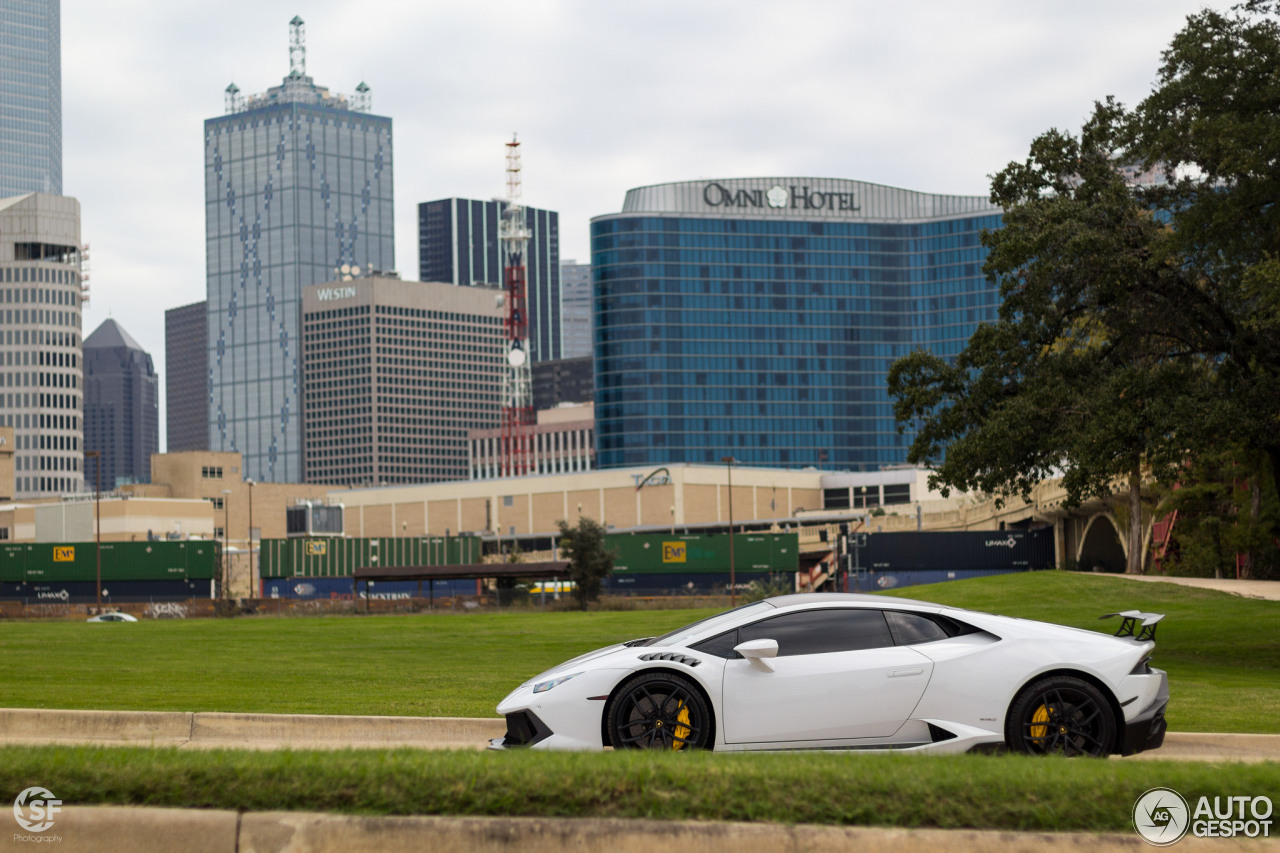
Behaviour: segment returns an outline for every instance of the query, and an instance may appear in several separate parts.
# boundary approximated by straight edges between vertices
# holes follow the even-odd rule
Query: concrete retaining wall
[[[411,853],[455,853],[561,853],[566,850],[618,853],[651,853],[655,850],[678,850],[682,853],[833,853],[856,850],[860,853],[936,853],[941,850],[969,853],[1043,853],[1046,849],[1071,853],[1131,853],[1151,849],[1135,834],[1033,833],[963,830],[922,830],[645,820],[340,816],[309,813],[252,813],[121,807],[68,807],[44,836],[60,838],[55,847],[63,853],[144,853],[179,850],[195,853]],[[1273,841],[1186,838],[1177,844],[1180,851],[1275,850]],[[0,835],[0,849],[30,849],[28,844]]]
[[[361,747],[480,748],[505,732],[505,721],[499,718],[446,718],[245,714],[205,712],[142,712],[23,709],[0,709],[0,741],[28,743],[59,743],[146,744],[215,748],[332,748]]]

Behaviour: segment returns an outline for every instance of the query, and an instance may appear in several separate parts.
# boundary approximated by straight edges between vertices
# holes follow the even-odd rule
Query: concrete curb
[[[470,853],[560,853],[565,850],[649,853],[654,850],[679,850],[683,853],[803,853],[832,853],[855,850],[865,853],[937,853],[938,849],[982,853],[1043,853],[1045,849],[1098,853],[1150,850],[1137,834],[1041,833],[965,830],[910,829],[607,819],[372,817],[280,812],[254,813],[123,807],[83,807],[68,805],[48,835],[57,833],[59,851],[113,853],[183,850],[200,853],[339,853],[431,851],[441,853],[464,850]],[[1274,841],[1253,839],[1226,840],[1186,837],[1177,845],[1181,851],[1275,850]],[[29,849],[26,843],[0,836],[0,848]]]
[[[0,742],[178,746],[194,748],[248,748],[259,749],[292,748],[324,749],[337,748],[482,748],[505,732],[505,721],[499,718],[447,718],[248,714],[205,712],[143,712],[25,709],[0,709]]]

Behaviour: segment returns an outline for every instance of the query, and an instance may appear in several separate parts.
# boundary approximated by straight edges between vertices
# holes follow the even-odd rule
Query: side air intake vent
[[[648,653],[640,656],[638,660],[645,661],[653,661],[658,660],[679,663],[691,667],[695,667],[701,664],[700,660],[683,654],[672,652],[665,653]]]

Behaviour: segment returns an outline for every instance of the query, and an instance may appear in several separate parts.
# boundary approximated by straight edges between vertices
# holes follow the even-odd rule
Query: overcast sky
[[[297,13],[306,21],[307,71],[319,85],[348,94],[363,80],[372,88],[373,112],[393,118],[397,268],[405,279],[418,277],[416,204],[448,196],[491,198],[505,194],[504,144],[515,131],[523,142],[525,203],[560,211],[561,258],[588,262],[588,221],[594,215],[619,211],[627,188],[688,179],[764,176],[844,177],[934,193],[987,195],[988,176],[1025,154],[1031,138],[1052,126],[1077,130],[1096,99],[1112,94],[1133,105],[1151,89],[1162,51],[1187,16],[1207,4],[1188,0],[998,0],[896,2],[852,0],[544,0],[361,0],[221,0],[204,4],[163,0],[62,0],[64,191],[82,203],[82,239],[91,245],[91,302],[84,314],[85,336],[111,315],[151,353],[164,383],[164,311],[205,297],[202,121],[223,113],[228,82],[253,95],[279,84],[288,71],[288,21]]]

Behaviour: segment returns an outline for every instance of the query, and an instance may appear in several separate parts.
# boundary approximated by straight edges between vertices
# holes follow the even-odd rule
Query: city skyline
[[[580,3],[344,7],[335,3],[232,3],[212,17],[204,9],[142,4],[127,13],[70,2],[63,7],[64,189],[84,204],[84,240],[93,246],[94,298],[85,314],[86,329],[118,316],[150,353],[163,353],[164,309],[200,300],[204,289],[203,192],[197,127],[219,111],[228,82],[252,92],[281,76],[289,18],[298,13],[309,23],[308,58],[327,85],[348,92],[363,80],[372,88],[373,113],[393,117],[401,155],[396,170],[397,269],[408,278],[414,271],[416,203],[446,196],[489,198],[503,195],[503,144],[516,129],[525,145],[525,202],[561,212],[561,257],[588,259],[588,219],[617,209],[627,189],[678,180],[787,174],[860,180],[932,192],[985,195],[988,175],[1024,156],[1031,137],[1049,127],[1077,128],[1095,100],[1109,93],[1133,104],[1151,88],[1163,49],[1188,14],[1205,4],[1152,2],[1120,6],[1089,2],[1028,14],[1020,3],[893,10],[870,4],[648,4],[642,17],[626,6]],[[519,85],[511,85],[501,62],[476,63],[477,52],[515,53],[528,44]],[[95,59],[104,40],[121,59],[104,68]],[[663,63],[652,63],[654,44],[662,44]]]

